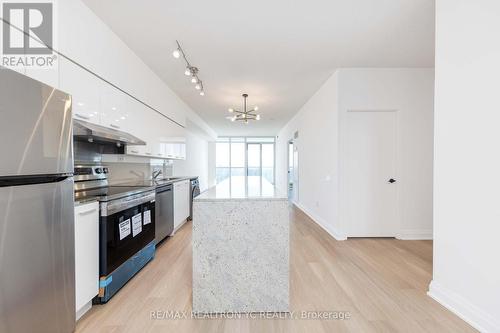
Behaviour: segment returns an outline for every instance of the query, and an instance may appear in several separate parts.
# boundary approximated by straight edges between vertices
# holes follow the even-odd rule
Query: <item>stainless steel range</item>
[[[154,257],[155,251],[155,186],[110,186],[107,177],[109,170],[105,165],[75,165],[75,201],[82,202],[93,200],[98,200],[100,204],[99,235],[99,255],[100,285],[99,294],[93,303],[105,303],[131,278]]]

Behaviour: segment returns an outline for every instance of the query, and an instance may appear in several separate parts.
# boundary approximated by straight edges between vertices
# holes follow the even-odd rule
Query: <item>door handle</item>
[[[396,180],[392,178],[391,179],[390,178],[388,182],[391,183],[391,184],[396,182]]]
[[[87,215],[96,211],[97,211],[97,208],[91,208],[93,209],[89,209],[84,211],[78,212],[78,215]]]

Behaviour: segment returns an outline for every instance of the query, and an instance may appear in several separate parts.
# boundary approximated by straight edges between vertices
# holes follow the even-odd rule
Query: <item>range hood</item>
[[[73,119],[73,136],[75,140],[100,143],[114,143],[119,146],[124,145],[146,145],[146,142],[128,133],[118,130],[105,127],[81,120]]]

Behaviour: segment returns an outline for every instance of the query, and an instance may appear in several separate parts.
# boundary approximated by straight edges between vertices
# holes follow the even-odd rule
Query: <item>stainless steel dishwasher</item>
[[[155,214],[155,237],[156,245],[164,239],[164,238],[172,233],[174,229],[174,222],[173,199],[173,187],[171,183],[167,185],[157,187],[156,191]]]

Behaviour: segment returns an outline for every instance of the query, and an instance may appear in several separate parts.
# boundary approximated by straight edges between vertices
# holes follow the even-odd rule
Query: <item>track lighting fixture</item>
[[[191,65],[188,60],[186,55],[179,42],[179,41],[176,40],[177,47],[172,53],[173,57],[177,59],[181,57],[181,55],[186,64],[186,68],[184,73],[185,75],[190,77],[191,78],[191,82],[196,84],[195,87],[196,90],[201,90],[200,92],[200,96],[205,96],[203,82],[199,79],[198,75],[199,69],[196,67]]]

